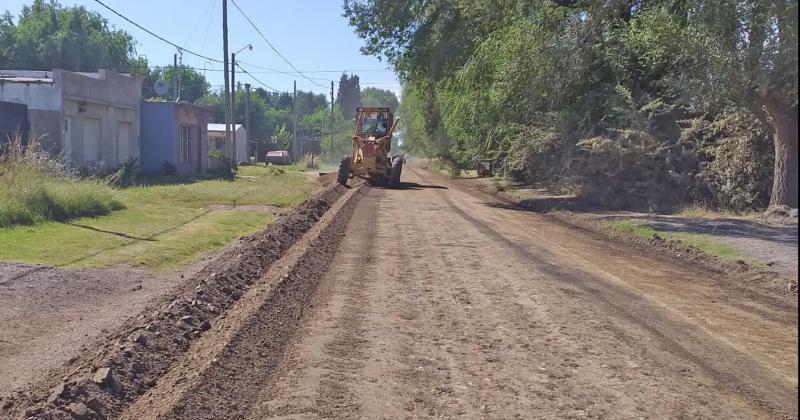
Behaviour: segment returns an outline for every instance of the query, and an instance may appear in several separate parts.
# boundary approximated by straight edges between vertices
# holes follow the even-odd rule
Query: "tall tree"
[[[363,88],[361,95],[362,99],[362,106],[369,107],[389,107],[393,112],[397,111],[399,104],[399,100],[393,91],[389,90],[372,87]]]
[[[344,114],[348,118],[353,118],[355,115],[357,107],[361,106],[362,101],[359,76],[355,75],[348,75],[344,72],[340,79],[336,102],[336,103],[340,105]]]
[[[642,181],[647,177],[689,195],[706,194],[705,175],[697,172],[717,158],[707,141],[726,141],[724,135],[698,136],[679,121],[695,118],[712,121],[715,133],[740,133],[755,118],[772,131],[775,147],[771,205],[797,206],[798,185],[797,106],[797,0],[653,0],[593,1],[575,0],[411,0],[399,3],[389,0],[345,0],[344,10],[357,34],[365,40],[362,52],[387,59],[398,72],[404,84],[403,118],[414,123],[405,141],[461,168],[479,156],[492,156],[502,169],[537,180],[574,178],[586,180],[603,171],[579,171],[610,160],[603,153],[619,152],[626,166],[606,184]],[[762,180],[748,182],[727,179],[732,189],[766,185]],[[542,178],[542,169],[553,166],[561,172]],[[762,156],[757,164],[773,166],[771,156]],[[739,142],[737,147],[751,147],[758,142]],[[740,156],[760,156],[749,149]],[[720,130],[726,124],[742,124]]]
[[[130,67],[130,58],[134,50],[134,44],[132,36],[121,30],[114,30],[110,28],[106,19],[97,13],[90,12],[83,7],[65,7],[55,0],[36,0],[29,6],[24,6],[15,25],[10,13],[6,12],[0,20],[0,68],[38,70],[50,70],[58,68],[74,71],[94,72],[100,68],[105,68],[125,73]]]

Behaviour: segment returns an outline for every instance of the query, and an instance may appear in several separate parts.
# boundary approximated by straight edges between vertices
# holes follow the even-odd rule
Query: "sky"
[[[236,76],[237,81],[248,82],[257,87],[263,84],[280,91],[291,91],[295,78],[299,90],[330,94],[330,80],[338,81],[342,71],[359,74],[362,89],[369,86],[392,90],[399,96],[400,84],[389,66],[375,57],[362,55],[359,49],[364,43],[355,34],[342,13],[342,0],[236,0],[236,2],[280,53],[299,70],[319,85],[300,76],[277,73],[256,66],[292,73],[293,69],[275,53],[237,9],[228,1],[229,48],[231,53],[251,43],[253,51],[246,50],[236,55],[243,66],[257,81],[238,71]],[[107,5],[142,26],[172,42],[203,55],[221,60],[223,55],[222,38],[222,0],[101,0]],[[171,65],[176,49],[141,30],[104,8],[93,0],[59,0],[64,6],[81,5],[104,16],[114,28],[124,30],[133,35],[136,42],[136,55],[145,56],[151,65]],[[182,63],[205,71],[205,75],[214,89],[221,89],[224,82],[221,63],[212,63],[184,52]],[[16,18],[24,4],[30,4],[33,0],[2,0],[0,10],[9,10]]]

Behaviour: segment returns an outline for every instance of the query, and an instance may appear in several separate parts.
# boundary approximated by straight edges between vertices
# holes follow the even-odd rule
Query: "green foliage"
[[[711,121],[700,118],[691,121],[691,125],[684,132],[684,139],[695,143],[702,147],[701,154],[702,162],[697,177],[698,189],[704,193],[699,197],[712,207],[719,207],[739,212],[755,208],[767,207],[773,174],[771,169],[773,164],[771,151],[772,145],[769,133],[760,121],[743,113],[725,113],[718,119]]]
[[[18,226],[0,229],[0,259],[72,267],[106,267],[120,264],[157,269],[173,269],[193,260],[208,251],[216,249],[243,235],[261,228],[273,218],[264,210],[227,209],[240,204],[287,207],[299,203],[315,190],[316,182],[295,171],[274,171],[262,165],[240,167],[240,174],[248,177],[232,180],[202,180],[164,185],[136,186],[115,191],[115,195],[127,208],[101,217],[77,219],[69,223],[44,222],[35,226]]]
[[[415,0],[399,3],[388,0],[345,0],[345,15],[365,44],[361,51],[389,60],[403,80],[403,102],[398,109],[403,121],[402,149],[411,153],[433,157],[446,163],[454,172],[472,166],[476,159],[492,159],[499,172],[555,189],[576,189],[598,203],[626,208],[669,209],[681,207],[688,200],[739,210],[765,206],[773,162],[766,138],[777,140],[775,121],[796,122],[797,82],[797,0],[738,0],[734,2],[669,0],[617,2],[569,2],[545,0]],[[700,137],[684,135],[685,120],[707,120],[709,127]],[[740,119],[734,123],[728,116],[733,108]],[[796,172],[785,179],[796,184]],[[747,159],[747,166],[729,163]],[[780,141],[797,143],[796,137]]]
[[[98,179],[79,179],[69,175],[66,171],[61,160],[39,149],[38,142],[32,141],[24,148],[18,137],[0,156],[0,228],[15,225],[30,225],[50,220],[64,221],[78,217],[103,215],[124,207],[115,197],[113,190],[105,183]]]
[[[293,136],[286,124],[282,124],[278,129],[272,136],[272,143],[276,144],[280,149],[287,150],[289,147],[293,138]]]
[[[139,158],[137,157],[130,157],[120,165],[116,172],[107,178],[108,183],[117,187],[126,187],[134,184],[139,173],[140,169],[138,162]]]
[[[174,66],[169,66],[149,68],[147,59],[142,58],[138,58],[131,63],[132,71],[143,78],[142,85],[142,95],[145,100],[150,99],[172,100],[176,97],[175,92],[175,80],[176,75],[180,81],[179,100],[194,103],[210,93],[210,85],[203,74],[196,70],[184,65],[179,67],[176,73]],[[169,88],[167,93],[162,97],[156,94],[153,87],[157,80],[164,80],[167,84]]]
[[[360,78],[356,75],[349,75],[343,73],[340,79],[336,103],[341,107],[344,114],[348,119],[352,119],[355,116],[356,108],[362,106],[362,96],[360,86]]]
[[[396,112],[399,105],[399,101],[395,94],[391,90],[381,89],[373,87],[367,87],[361,91],[361,102],[363,107],[389,107],[392,112]]]
[[[0,19],[0,69],[49,70],[59,68],[74,71],[93,72],[100,68],[105,68],[121,72],[129,71],[130,65],[130,57],[134,50],[134,42],[132,36],[121,30],[110,29],[107,20],[97,13],[90,12],[83,7],[64,7],[58,1],[34,0],[30,6],[24,6],[15,24],[12,15],[7,11]]]

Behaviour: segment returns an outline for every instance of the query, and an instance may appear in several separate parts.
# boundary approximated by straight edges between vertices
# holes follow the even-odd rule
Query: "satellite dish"
[[[154,83],[153,88],[155,92],[158,96],[163,96],[167,93],[168,89],[168,85],[166,81],[162,79],[159,79]]]

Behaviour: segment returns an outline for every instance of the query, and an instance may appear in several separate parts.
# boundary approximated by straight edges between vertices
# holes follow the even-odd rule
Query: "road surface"
[[[129,418],[163,417],[182,418],[408,418],[431,417],[491,418],[578,417],[627,418],[790,418],[798,416],[797,301],[735,286],[721,275],[610,242],[594,234],[567,227],[538,214],[509,208],[486,195],[466,190],[441,177],[410,166],[405,171],[401,190],[363,187],[355,193],[361,195],[335,257],[323,277],[279,363],[261,363],[271,343],[264,337],[261,342],[234,341],[222,354],[235,354],[244,375],[211,375],[180,391],[154,388],[142,401],[160,401],[158,393],[172,393],[168,406],[156,410],[144,403],[135,403],[125,415]]]

